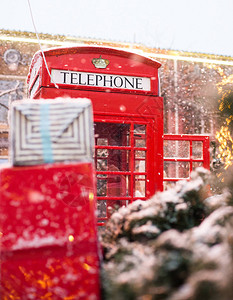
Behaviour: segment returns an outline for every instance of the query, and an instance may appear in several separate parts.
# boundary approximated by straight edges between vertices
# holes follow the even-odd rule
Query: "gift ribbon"
[[[45,103],[40,105],[40,129],[42,145],[43,158],[45,163],[53,163],[54,161],[53,157],[52,144],[50,133],[50,118],[49,120],[50,105],[49,103]]]

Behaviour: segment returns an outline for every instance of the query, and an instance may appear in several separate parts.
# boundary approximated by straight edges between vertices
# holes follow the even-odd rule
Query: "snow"
[[[35,235],[30,239],[26,239],[22,237],[19,237],[16,241],[16,243],[12,246],[12,250],[18,250],[34,248],[39,248],[49,246],[60,246],[65,244],[66,240],[64,237],[62,238],[57,239],[57,238],[53,236],[41,237],[39,235]]]

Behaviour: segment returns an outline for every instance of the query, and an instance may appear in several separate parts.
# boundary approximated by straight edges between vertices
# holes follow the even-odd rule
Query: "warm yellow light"
[[[232,164],[233,160],[233,140],[230,133],[228,126],[223,126],[222,125],[219,132],[216,132],[216,138],[220,144],[219,147],[219,153],[221,158],[223,159],[225,166],[224,168],[226,169]],[[230,118],[226,120],[227,124],[228,125],[230,122],[231,117],[228,117]],[[230,146],[229,144],[230,142]]]
[[[83,268],[88,271],[92,268],[86,263],[83,263]]]
[[[68,240],[69,238],[69,242],[73,242],[74,240],[74,236],[73,235],[69,235]]]
[[[93,201],[94,197],[94,193],[92,192],[90,192],[89,195],[89,200],[92,201]]]

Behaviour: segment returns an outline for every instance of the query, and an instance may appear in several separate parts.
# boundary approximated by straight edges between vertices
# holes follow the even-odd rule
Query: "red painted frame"
[[[164,182],[175,182],[182,179],[190,179],[190,175],[193,170],[193,162],[198,162],[202,164],[204,168],[209,169],[210,169],[210,161],[209,140],[209,136],[203,135],[194,135],[180,134],[182,135],[174,134],[164,134],[164,141],[188,141],[189,143],[189,156],[188,158],[170,157],[164,157],[164,162],[188,162],[189,164],[189,177],[187,178],[163,178]],[[203,155],[202,158],[194,158],[193,155],[193,142],[195,141],[199,141],[203,143],[202,152]]]
[[[136,117],[128,119],[123,116],[119,117],[109,118],[104,117],[104,122],[109,122],[119,124],[123,122],[130,125],[130,142],[129,146],[100,146],[96,145],[94,149],[109,149],[122,150],[129,151],[130,159],[130,167],[128,171],[96,171],[97,177],[101,174],[102,175],[125,175],[130,177],[130,192],[128,196],[120,196],[116,197],[110,196],[105,197],[97,196],[98,201],[102,201],[123,200],[128,200],[128,203],[132,203],[134,201],[138,199],[143,199],[145,200],[151,197],[157,190],[161,190],[162,184],[162,179],[160,175],[162,164],[158,168],[158,172],[156,172],[156,167],[154,163],[148,158],[154,157],[155,149],[156,147],[154,138],[155,134],[151,125],[151,121],[148,117],[147,121],[141,119]],[[133,126],[138,124],[147,126],[146,137],[146,147],[136,147],[134,143]],[[135,171],[134,164],[136,160],[134,157],[136,151],[145,151],[147,156],[146,163],[145,172],[141,172]],[[135,191],[134,178],[139,175],[145,176],[146,180],[145,183],[146,187],[145,196],[141,197],[134,194]],[[99,222],[98,225],[105,225],[100,221],[105,221],[109,218],[108,214],[106,217],[98,218]],[[95,116],[95,122],[103,122],[103,118],[100,114],[99,116]],[[156,187],[155,182],[158,186]]]

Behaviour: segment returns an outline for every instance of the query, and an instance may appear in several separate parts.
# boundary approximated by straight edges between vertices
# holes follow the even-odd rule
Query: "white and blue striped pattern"
[[[93,121],[91,101],[87,99],[82,99],[58,98],[53,100],[31,100],[17,101],[13,102],[11,112],[11,124],[10,128],[11,134],[11,158],[13,165],[34,165],[48,163],[70,161],[91,160],[93,156],[94,139],[93,130]]]

